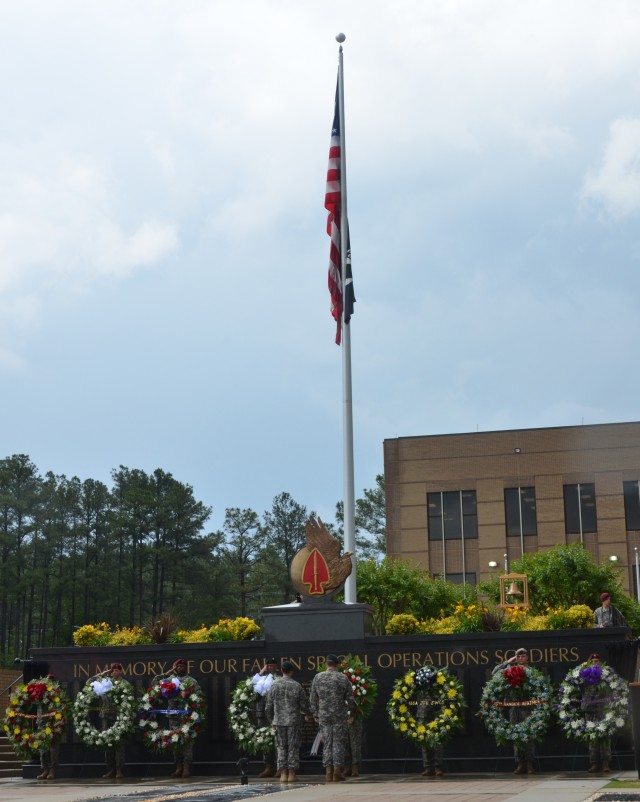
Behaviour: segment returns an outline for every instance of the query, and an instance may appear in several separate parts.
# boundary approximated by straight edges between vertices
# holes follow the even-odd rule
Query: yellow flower
[[[394,690],[392,695],[393,699],[399,699],[403,696],[402,695],[399,690]]]
[[[404,682],[408,685],[412,684],[414,682],[414,678],[412,675],[408,675],[404,678]]]
[[[46,727],[45,729],[45,733],[46,735],[50,735],[52,731],[51,731],[50,727]]]
[[[59,703],[60,702],[60,698],[56,696],[55,698],[54,696],[54,701],[55,703]]]
[[[407,724],[405,723],[401,723],[399,728],[401,732],[405,732],[408,728]]]
[[[61,713],[56,712],[54,717],[55,717],[56,720],[60,720],[62,718]]]
[[[30,734],[28,733],[24,733],[22,737],[24,741],[25,740],[29,740],[30,736]]]
[[[417,728],[417,732],[420,734],[422,734],[426,732],[426,730],[425,726],[421,724]]]
[[[429,725],[429,729],[436,729],[437,725],[437,722],[435,721],[430,721],[428,727]]]
[[[439,673],[437,677],[437,683],[439,684],[443,684],[447,681],[446,680],[443,674]]]
[[[454,689],[450,689],[447,693],[448,698],[453,699],[457,697],[457,691]]]
[[[14,731],[14,735],[19,735],[21,731],[22,730],[18,727],[15,727],[13,733]]]
[[[15,716],[16,715],[14,710],[10,710],[8,713],[8,718],[14,718]]]
[[[406,713],[408,708],[407,707],[405,704],[401,704],[398,709],[400,713]]]
[[[451,717],[453,712],[451,708],[446,708],[444,711],[444,715],[448,717]]]

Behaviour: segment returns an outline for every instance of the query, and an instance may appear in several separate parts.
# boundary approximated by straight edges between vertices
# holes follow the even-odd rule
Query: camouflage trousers
[[[117,770],[122,770],[125,764],[125,752],[124,743],[121,743],[116,746],[105,751],[105,758],[106,766],[108,771]]]
[[[275,726],[277,758],[277,767],[278,771],[285,769],[298,769],[300,764],[300,749],[302,738],[302,733],[300,725],[294,725],[290,726]]]
[[[348,741],[345,759],[346,764],[361,764],[362,750],[363,720],[361,716],[357,716],[352,723],[347,725]]]
[[[49,768],[53,769],[57,768],[59,762],[60,744],[57,743],[52,745],[49,749],[43,750],[40,753],[40,764],[42,768]]]
[[[609,763],[611,759],[611,742],[609,738],[606,738],[595,741],[589,741],[589,757],[592,765],[596,765],[604,763]]]
[[[175,746],[172,750],[176,764],[186,763],[191,764],[193,760],[193,747],[194,739],[191,739],[187,744]],[[184,719],[177,716],[168,716],[168,726],[175,729],[184,723]]]
[[[430,747],[422,746],[422,756],[423,768],[429,770],[442,769],[443,765],[443,749],[442,745],[435,747]]]
[[[323,742],[323,766],[341,766],[345,764],[348,742],[349,738],[347,724],[346,720],[335,722],[324,722],[320,720],[319,724]]]
[[[193,740],[182,746],[173,747],[173,753],[176,764],[186,763],[191,764],[193,760]]]

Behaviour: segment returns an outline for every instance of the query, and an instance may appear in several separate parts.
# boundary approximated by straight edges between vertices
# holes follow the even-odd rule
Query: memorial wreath
[[[144,742],[155,750],[161,751],[171,748],[183,746],[194,740],[206,719],[206,701],[204,695],[192,679],[173,677],[167,680],[157,681],[146,691],[141,700],[139,714],[139,725],[144,734]],[[160,714],[167,718],[167,726],[161,726],[157,719]]]
[[[99,748],[113,748],[128,736],[135,727],[136,703],[133,688],[128,682],[120,680],[114,684],[110,678],[103,678],[86,684],[79,693],[74,703],[73,716],[75,730],[79,737],[87,746]],[[111,726],[103,730],[92,724],[90,714],[95,711],[115,713],[115,720]],[[109,708],[102,706],[99,701],[108,694]]]
[[[377,683],[373,676],[370,666],[363,664],[357,656],[348,655],[338,664],[338,670],[344,674],[351,683],[356,703],[356,715],[365,718],[371,713],[377,699],[378,687]]]
[[[259,726],[255,719],[255,704],[259,696],[254,689],[251,677],[238,683],[232,694],[231,703],[228,708],[227,715],[229,725],[233,738],[241,749],[253,755],[267,753],[274,749],[275,743],[275,736],[273,730],[270,726]]]
[[[611,736],[625,725],[628,714],[629,696],[628,685],[611,667],[588,662],[569,670],[560,687],[558,705],[558,717],[565,734],[570,737],[587,742],[601,740]]]
[[[22,685],[12,694],[5,716],[4,731],[16,754],[21,758],[26,760],[34,758],[40,751],[49,749],[62,735],[66,724],[69,705],[69,699],[58,682],[50,678],[43,677]]]
[[[435,748],[450,736],[454,730],[462,726],[462,711],[466,706],[460,681],[445,668],[439,669],[426,666],[414,671],[410,671],[395,681],[387,707],[389,718],[393,729],[401,735],[428,748]]]
[[[478,714],[483,718],[486,728],[494,737],[498,745],[506,743],[522,744],[540,740],[548,728],[551,711],[552,691],[549,680],[538,670],[527,666],[515,665],[495,674],[486,684],[482,692]],[[509,712],[515,708],[527,711],[528,715],[521,717],[512,717]]]

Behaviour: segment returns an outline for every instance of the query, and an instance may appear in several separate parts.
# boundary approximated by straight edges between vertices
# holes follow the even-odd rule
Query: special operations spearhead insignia
[[[290,571],[292,583],[298,592],[309,600],[329,600],[341,589],[352,570],[351,552],[345,552],[341,555],[341,544],[327,529],[320,519],[311,517],[305,526],[306,546],[299,550],[292,560]]]

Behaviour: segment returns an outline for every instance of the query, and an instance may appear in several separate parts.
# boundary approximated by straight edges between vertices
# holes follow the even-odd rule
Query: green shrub
[[[567,627],[572,628],[590,628],[593,626],[594,616],[592,609],[588,606],[583,604],[578,604],[570,607],[566,612]]]
[[[528,612],[527,608],[516,606],[505,609],[504,616],[501,628],[502,631],[521,631],[528,617]]]
[[[116,627],[116,631],[110,634],[109,645],[127,645],[148,644],[152,642],[149,634],[143,627],[135,626],[130,628],[124,627],[122,628]]]
[[[520,626],[521,631],[536,631],[549,629],[547,617],[546,615],[538,615],[534,616],[527,616]]]
[[[419,623],[415,616],[410,614],[402,613],[391,617],[386,626],[385,630],[387,635],[398,635],[413,634],[420,631]]]
[[[108,645],[110,640],[111,635],[110,626],[105,622],[96,625],[88,624],[76,629],[73,636],[74,644],[78,646],[85,646]]]
[[[456,616],[446,616],[438,619],[431,619],[428,621],[423,622],[425,634],[452,634],[458,631],[459,622]]]

